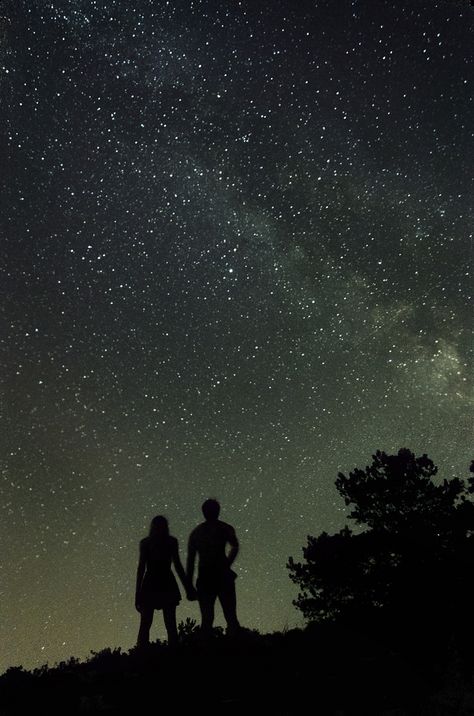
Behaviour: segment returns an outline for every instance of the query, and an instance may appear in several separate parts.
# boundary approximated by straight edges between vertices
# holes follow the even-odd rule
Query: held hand
[[[142,607],[139,601],[137,599],[135,602],[135,607],[137,611],[141,613]]]
[[[196,601],[197,599],[197,593],[196,589],[192,586],[186,590],[186,595],[188,600],[191,601]]]

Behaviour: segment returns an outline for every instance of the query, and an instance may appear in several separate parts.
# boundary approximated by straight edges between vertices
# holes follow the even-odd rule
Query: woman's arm
[[[186,574],[180,558],[178,541],[175,538],[173,546],[173,554],[172,558],[175,569],[182,583],[187,595],[188,599],[196,599],[192,584]]]
[[[146,568],[146,558],[143,547],[142,543],[140,543],[140,552],[136,578],[135,604],[138,611],[140,611],[140,593],[144,575]]]

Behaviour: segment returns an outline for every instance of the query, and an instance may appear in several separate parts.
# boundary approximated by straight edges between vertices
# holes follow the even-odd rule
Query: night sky
[[[221,0],[12,0],[4,3],[0,20],[1,124],[0,266],[1,496],[0,670],[17,663],[29,667],[120,645],[128,649],[135,643],[138,623],[133,594],[139,543],[155,514],[166,514],[185,561],[187,534],[201,520],[200,505],[207,496],[220,499],[223,519],[235,525],[242,548],[236,563],[240,621],[246,626],[269,632],[303,623],[291,602],[297,593],[285,567],[289,554],[298,559],[307,535],[342,527],[347,511],[333,484],[338,472],[369,464],[374,450],[427,452],[445,477],[468,476],[473,408],[470,260],[472,116],[468,113],[472,16],[468,3],[447,1]],[[177,619],[198,618],[198,606],[182,600]],[[166,636],[159,612],[151,638]]]

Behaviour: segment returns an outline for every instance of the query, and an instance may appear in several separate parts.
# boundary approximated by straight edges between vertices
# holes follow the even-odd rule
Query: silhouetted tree
[[[363,618],[366,622],[391,624],[392,628],[407,632],[434,629],[440,640],[456,624],[465,627],[468,616],[467,587],[472,575],[474,538],[474,507],[468,494],[474,491],[474,478],[469,478],[469,485],[459,477],[434,483],[437,468],[426,454],[417,458],[409,449],[401,449],[396,456],[377,451],[370,466],[350,472],[348,477],[340,472],[335,485],[351,511],[348,517],[364,530],[355,534],[348,526],[332,536],[324,532],[317,537],[308,536],[308,543],[303,549],[304,561],[297,564],[291,557],[288,566],[291,578],[301,590],[294,603],[309,621],[348,619],[355,623]]]

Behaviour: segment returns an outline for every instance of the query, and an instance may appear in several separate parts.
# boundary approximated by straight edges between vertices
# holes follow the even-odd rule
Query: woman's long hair
[[[150,525],[149,538],[154,542],[163,540],[169,536],[169,530],[168,521],[163,515],[158,515],[153,518]]]

